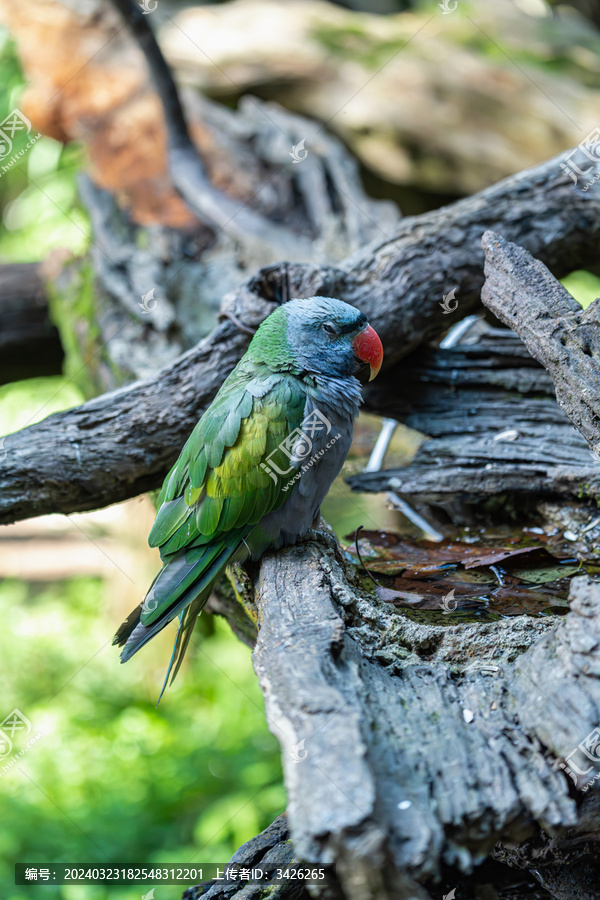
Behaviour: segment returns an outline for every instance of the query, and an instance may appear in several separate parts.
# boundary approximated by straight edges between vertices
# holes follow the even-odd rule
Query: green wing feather
[[[270,457],[283,472],[290,466],[289,459],[279,446],[303,421],[306,396],[295,377],[267,374],[258,379],[255,372],[244,373],[241,363],[224,384],[211,405],[196,426],[164,483],[159,498],[159,508],[149,539],[150,546],[159,548],[164,565],[158,574],[137,617],[133,613],[117,633],[115,643],[126,645],[121,657],[124,662],[178,614],[180,621],[167,679],[172,668],[174,678],[184,656],[197,616],[206,602],[216,578],[241,547],[250,531],[266,514],[279,507],[291,493],[281,490],[292,476],[291,472],[274,480],[261,465]]]

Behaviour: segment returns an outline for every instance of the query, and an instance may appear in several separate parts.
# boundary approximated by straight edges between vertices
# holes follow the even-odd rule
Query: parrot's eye
[[[335,326],[330,322],[326,322],[322,324],[322,329],[328,334],[333,335],[337,334]]]

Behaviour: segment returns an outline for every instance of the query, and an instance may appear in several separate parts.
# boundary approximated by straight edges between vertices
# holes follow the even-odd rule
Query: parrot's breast
[[[256,559],[267,549],[274,549],[294,543],[318,523],[321,504],[342,467],[352,443],[353,425],[361,399],[359,382],[355,378],[339,379],[321,378],[316,390],[308,390],[304,419],[296,435],[290,442],[290,469],[283,481],[283,491],[288,495],[281,506],[264,517],[246,539],[252,558]]]

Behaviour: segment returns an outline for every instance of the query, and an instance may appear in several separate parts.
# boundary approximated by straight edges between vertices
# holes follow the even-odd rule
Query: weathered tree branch
[[[224,371],[231,369],[247,345],[248,338],[226,322],[217,328],[211,339],[200,343],[155,379],[139,382],[86,403],[75,409],[60,413],[5,439],[6,458],[2,464],[0,479],[5,507],[4,523],[51,511],[67,512],[102,506],[155,488],[173,461],[175,447],[179,447],[220,385]],[[127,436],[119,425],[126,422]]]
[[[410,465],[354,475],[348,480],[354,489],[362,491],[390,491],[415,496],[457,511],[457,499],[518,494],[520,507],[532,499],[600,497],[600,472],[585,442],[556,402],[552,378],[529,354],[525,346],[512,331],[495,329],[473,341],[469,333],[465,342],[450,348],[414,353],[368,387],[365,404],[428,435]],[[479,502],[476,507],[485,515],[485,508]]]
[[[555,160],[511,178],[475,196],[435,212],[403,220],[393,236],[355,255],[338,267],[282,263],[264,268],[227,298],[223,307],[249,326],[256,326],[273,308],[272,304],[295,296],[334,295],[364,310],[381,336],[389,365],[406,355],[421,342],[447,328],[455,320],[477,304],[483,280],[482,232],[491,224],[541,257],[558,276],[596,260],[600,229],[600,197],[574,190]],[[209,338],[155,376],[46,420],[6,439],[7,456],[0,473],[0,523],[37,514],[89,509],[115,502],[159,485],[194,423],[246,347],[248,338],[229,325],[217,328]],[[456,286],[459,310],[446,316],[439,307],[442,294]]]
[[[492,232],[485,232],[482,242],[486,255],[485,273],[486,280],[482,293],[482,301],[500,319],[520,336],[531,354],[544,366],[554,381],[557,400],[575,426],[594,449],[600,452],[600,300],[595,300],[585,311],[553,276],[544,263],[519,246]]]
[[[252,883],[241,881],[237,885],[232,881],[212,884],[206,891],[203,886],[191,887],[184,892],[182,900],[227,900],[239,891],[246,900],[259,900],[267,894],[275,900],[309,900],[310,896],[301,881],[273,884],[272,879],[278,868],[292,868],[296,858],[293,846],[290,840],[288,823],[286,815],[281,815],[261,833],[238,849],[229,862],[233,866],[260,869],[269,881],[265,883]],[[337,900],[338,892],[329,894],[330,900]]]

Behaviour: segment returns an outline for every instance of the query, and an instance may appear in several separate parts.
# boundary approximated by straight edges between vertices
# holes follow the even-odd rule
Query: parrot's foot
[[[339,545],[335,534],[332,528],[321,518],[318,525],[311,528],[298,540],[303,541],[315,541],[324,543],[335,552],[339,552]]]

